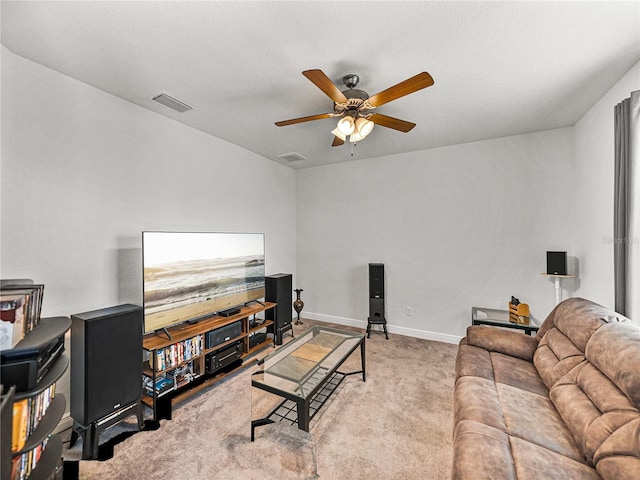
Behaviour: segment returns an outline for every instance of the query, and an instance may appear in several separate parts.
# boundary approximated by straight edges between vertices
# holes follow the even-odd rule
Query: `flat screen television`
[[[143,274],[144,334],[189,321],[195,321],[211,315],[265,297],[265,257],[264,234],[258,233],[171,232],[162,232],[142,231]]]

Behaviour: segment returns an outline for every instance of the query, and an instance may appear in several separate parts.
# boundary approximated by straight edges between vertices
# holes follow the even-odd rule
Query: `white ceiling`
[[[2,44],[15,53],[173,119],[271,159],[294,151],[309,159],[289,165],[299,168],[405,152],[574,125],[609,88],[640,60],[640,2],[591,1],[587,2],[431,2],[307,1],[147,2],[17,2],[1,1]],[[359,87],[372,95],[422,71],[429,71],[436,85],[379,107],[378,112],[418,124],[409,134],[377,126],[368,138],[356,145],[354,157],[349,146],[331,147],[336,119],[327,119],[278,128],[273,122],[332,111],[332,101],[301,74],[303,70],[320,68],[342,88],[341,77],[352,72],[360,76]],[[194,105],[196,109],[181,115],[149,99],[163,91]]]

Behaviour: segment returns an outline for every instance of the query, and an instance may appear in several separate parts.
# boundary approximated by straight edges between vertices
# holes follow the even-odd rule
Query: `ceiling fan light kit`
[[[355,130],[356,123],[353,116],[351,114],[347,114],[338,121],[337,127],[340,132],[344,135],[351,135]]]
[[[340,145],[343,144],[346,140],[347,135],[343,134],[339,129],[337,126],[331,133],[340,140],[343,142],[341,143],[340,144]],[[332,146],[336,146],[338,145],[334,145]],[[335,139],[334,142],[335,144]]]
[[[372,111],[377,107],[435,84],[429,72],[422,72],[371,97],[364,91],[355,88],[359,81],[358,75],[350,74],[343,77],[343,82],[348,90],[341,91],[319,68],[302,72],[308,79],[334,101],[333,113],[318,114],[289,120],[276,122],[276,126],[285,126],[315,120],[327,118],[340,117],[335,129],[331,132],[334,136],[332,146],[343,145],[348,138],[351,143],[357,142],[369,135],[376,124],[405,133],[416,127],[414,123],[383,115]]]
[[[361,117],[356,120],[356,126],[358,134],[362,136],[363,138],[367,136],[372,130],[374,126],[373,122],[363,117]]]

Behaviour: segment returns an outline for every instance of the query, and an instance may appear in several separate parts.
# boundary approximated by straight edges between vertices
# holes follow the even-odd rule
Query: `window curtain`
[[[631,96],[615,106],[615,175],[614,198],[614,266],[615,288],[615,311],[636,321],[640,321],[640,152],[640,91],[631,92]]]

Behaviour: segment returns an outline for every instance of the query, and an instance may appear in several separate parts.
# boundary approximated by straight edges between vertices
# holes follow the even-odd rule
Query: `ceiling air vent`
[[[155,96],[151,99],[171,109],[180,113],[186,112],[195,108],[192,106],[166,93],[163,92]]]
[[[307,158],[295,152],[291,152],[293,153],[281,154],[283,155],[278,155],[277,158],[283,161],[288,163],[292,163],[300,161],[307,160]]]

